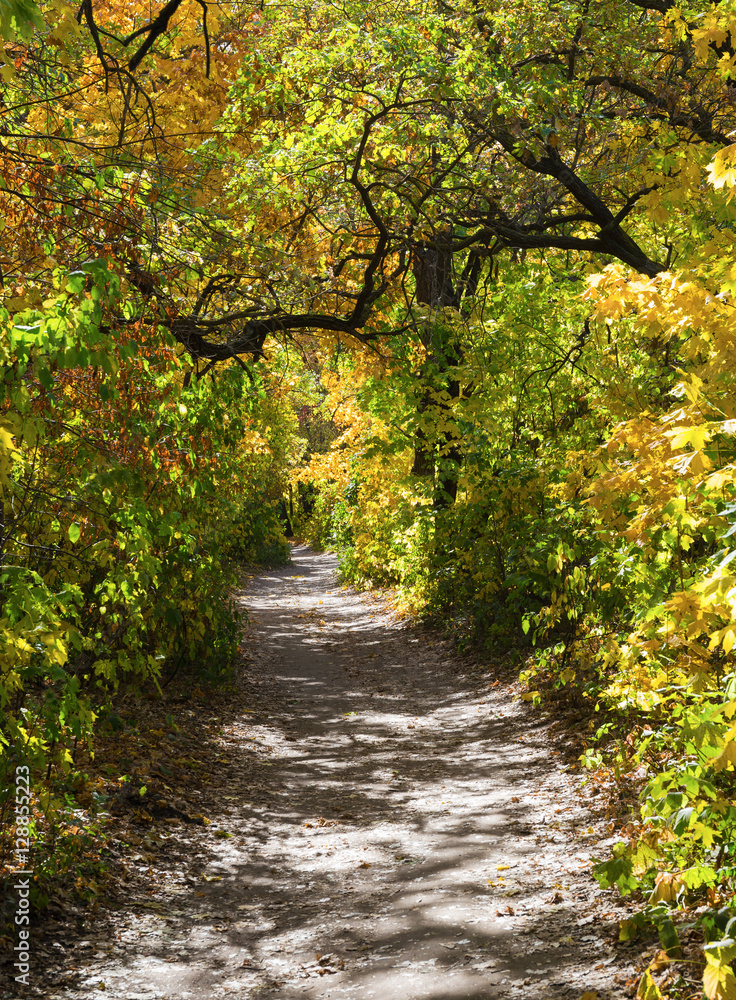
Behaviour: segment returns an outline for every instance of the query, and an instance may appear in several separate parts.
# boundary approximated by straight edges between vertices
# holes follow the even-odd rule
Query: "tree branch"
[[[673,126],[688,128],[699,138],[707,142],[712,142],[724,145],[730,143],[727,135],[713,128],[712,117],[702,109],[692,114],[672,111],[668,106],[667,100],[642,85],[623,78],[616,74],[591,76],[584,84],[588,87],[593,87],[604,83],[640,98],[653,107],[657,108],[662,112],[661,116],[670,122]]]
[[[507,153],[530,170],[536,173],[549,176],[559,181],[582,207],[586,209],[599,228],[598,239],[592,241],[603,248],[597,251],[618,259],[651,277],[664,270],[664,265],[651,259],[622,228],[614,215],[598,195],[563,161],[554,147],[547,145],[543,157],[537,157],[530,148],[525,148],[511,132],[506,124],[498,122],[492,130],[492,134]],[[578,240],[578,247],[591,246],[591,240]],[[564,249],[570,246],[550,243]],[[553,237],[567,241],[570,237]]]

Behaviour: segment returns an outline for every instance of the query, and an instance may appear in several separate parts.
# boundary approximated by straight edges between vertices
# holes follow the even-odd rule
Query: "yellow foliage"
[[[730,188],[736,186],[736,143],[719,150],[708,167],[708,179],[716,189],[726,187]],[[733,197],[729,192],[728,198]]]
[[[703,976],[703,990],[708,1000],[736,1000],[736,978],[729,965],[719,962],[714,962],[709,960]]]
[[[641,979],[637,991],[637,1000],[663,1000],[663,995],[653,979],[650,970],[647,969]]]
[[[711,760],[711,764],[716,771],[732,768],[736,767],[736,728],[732,728],[726,735],[726,744],[718,755]]]
[[[677,875],[666,873],[661,873],[656,877],[655,886],[650,896],[650,904],[661,900],[670,902],[676,899],[679,892],[683,887],[684,883]]]

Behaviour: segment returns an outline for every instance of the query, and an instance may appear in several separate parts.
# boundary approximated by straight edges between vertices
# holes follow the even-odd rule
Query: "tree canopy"
[[[49,282],[56,255],[81,266],[88,258],[113,261],[141,298],[136,316],[155,314],[193,356],[220,361],[237,354],[259,356],[268,337],[313,330],[373,341],[412,323],[417,255],[432,252],[448,259],[447,305],[477,294],[498,264],[521,252],[539,251],[568,270],[617,260],[652,278],[689,253],[692,217],[709,210],[698,190],[699,166],[727,141],[731,126],[729,16],[724,8],[682,9],[622,1],[605,3],[501,4],[486,12],[471,4],[415,3],[368,12],[363,4],[301,8],[170,2],[154,14],[133,4],[52,5],[43,15],[31,3],[18,7],[17,42],[7,44],[4,75],[4,202],[7,230],[3,271],[6,285]]]

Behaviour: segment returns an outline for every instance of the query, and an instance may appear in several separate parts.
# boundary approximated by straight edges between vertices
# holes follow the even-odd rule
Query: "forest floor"
[[[493,998],[614,1000],[632,996],[641,952],[616,943],[622,908],[591,879],[592,856],[606,856],[607,832],[599,789],[570,767],[570,739],[519,698],[515,684],[458,655],[441,636],[396,618],[382,597],[339,587],[334,557],[297,546],[292,565],[251,577],[238,598],[250,614],[236,689],[194,712],[186,703],[165,706],[170,731],[160,730],[147,767],[148,803],[152,787],[179,794],[169,807],[139,809],[119,798],[114,836],[121,883],[115,908],[52,907],[33,938],[31,988],[20,993],[9,978],[3,997],[38,995],[55,1000],[153,1000],[157,998],[343,998],[387,1000],[489,1000]]]

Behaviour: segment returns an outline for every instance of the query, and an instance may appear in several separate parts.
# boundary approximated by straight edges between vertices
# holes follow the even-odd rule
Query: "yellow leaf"
[[[730,967],[722,962],[714,963],[709,960],[703,976],[703,989],[708,1000],[736,1000],[736,978]]]
[[[723,635],[722,644],[724,653],[730,652],[736,640],[736,633],[733,628],[728,628]]]
[[[638,1000],[662,1000],[662,994],[658,987],[652,978],[650,970],[648,968],[640,981],[636,996]]]
[[[728,471],[723,470],[713,473],[707,477],[706,482],[708,489],[721,489],[725,485],[733,482],[734,475],[733,470],[730,466]]]
[[[664,968],[671,963],[672,960],[665,950],[659,950],[650,964],[650,969],[657,972]]]
[[[12,451],[17,450],[13,442],[13,436],[5,427],[0,427],[0,448],[1,448],[7,451]]]
[[[663,873],[657,877],[655,885],[648,902],[655,902],[659,900],[672,901],[676,899],[678,893],[684,884],[675,874]]]
[[[66,646],[59,635],[51,634],[42,635],[42,640],[46,646],[46,654],[52,662],[62,665],[67,662],[68,656]]]
[[[713,160],[708,167],[708,175],[710,181],[716,189],[726,186],[730,187],[736,185],[736,144],[733,144],[718,151]]]
[[[689,475],[699,475],[712,467],[712,461],[701,451],[694,451],[677,457],[672,464],[673,469],[680,475],[684,476]]]
[[[674,448],[681,448],[691,444],[696,451],[702,451],[706,442],[710,440],[711,433],[706,425],[696,425],[687,427],[680,426],[666,432],[667,436],[671,437],[671,446]]]
[[[717,771],[726,769],[730,765],[736,767],[736,741],[731,740],[716,757],[711,760],[712,767]]]

